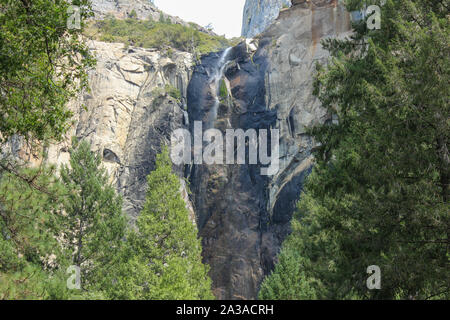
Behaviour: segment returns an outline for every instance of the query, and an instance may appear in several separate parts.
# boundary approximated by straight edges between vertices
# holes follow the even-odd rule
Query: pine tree
[[[0,299],[29,299],[60,298],[67,297],[64,293],[64,272],[61,268],[65,256],[55,239],[60,235],[59,221],[61,208],[60,195],[61,188],[53,173],[53,168],[25,169],[5,153],[4,145],[11,142],[11,138],[22,138],[33,148],[33,153],[50,141],[61,140],[69,127],[68,123],[72,114],[67,108],[67,102],[79,92],[87,87],[87,75],[86,70],[94,64],[94,59],[80,36],[86,18],[93,14],[88,0],[73,1],[73,4],[80,6],[80,27],[69,28],[67,23],[70,18],[68,9],[72,1],[56,1],[48,0],[18,1],[0,0],[0,148],[2,152],[0,159],[0,216]]]
[[[85,292],[95,293],[97,291],[107,290],[112,285],[111,280],[115,267],[114,258],[120,251],[125,234],[126,226],[126,220],[122,213],[122,198],[116,194],[114,189],[108,182],[109,178],[105,169],[101,167],[101,157],[90,150],[90,144],[85,141],[79,142],[74,140],[70,154],[70,167],[65,165],[61,168],[61,178],[66,190],[64,205],[66,215],[63,228],[65,233],[64,242],[66,248],[71,254],[71,264],[80,268],[81,274],[81,289]]]
[[[315,92],[329,112],[340,120],[313,128],[309,131],[320,144],[316,154],[316,166],[307,183],[306,193],[301,199],[298,212],[293,221],[293,232],[284,245],[280,258],[281,264],[262,286],[262,295],[275,292],[270,298],[283,297],[276,292],[290,290],[285,284],[298,278],[298,270],[288,271],[289,275],[280,273],[285,269],[287,256],[296,259],[305,274],[306,284],[319,280],[321,285],[315,292],[319,298],[434,299],[450,298],[449,257],[450,216],[448,211],[450,158],[448,149],[450,108],[449,103],[449,33],[448,6],[445,1],[403,0],[388,0],[382,8],[382,28],[378,30],[367,30],[365,21],[355,24],[355,34],[348,40],[329,40],[324,43],[334,58],[328,68],[319,68]],[[366,271],[372,264],[381,268],[381,290],[367,290],[366,281],[369,276]],[[350,2],[350,10],[362,8],[364,1],[354,0]],[[296,292],[294,296],[302,298],[303,292]],[[296,254],[292,255],[292,248],[298,248]]]
[[[0,299],[38,299],[63,298],[64,285],[62,265],[64,265],[64,256],[62,248],[56,240],[60,234],[61,229],[62,209],[60,198],[64,192],[53,174],[55,168],[40,168],[38,169],[24,169],[14,174],[5,174],[1,177],[0,186]],[[29,181],[25,181],[24,177],[32,179],[32,187]]]
[[[114,289],[115,298],[126,299],[167,300],[187,299],[191,300],[200,299],[212,299],[211,286],[211,281],[208,276],[208,267],[202,263],[200,238],[198,240],[196,227],[189,218],[189,213],[180,193],[180,180],[172,171],[172,165],[166,147],[157,157],[156,168],[148,177],[148,190],[144,207],[137,220],[137,230],[130,233],[127,240],[127,247],[122,253],[121,273],[118,280],[118,284]]]

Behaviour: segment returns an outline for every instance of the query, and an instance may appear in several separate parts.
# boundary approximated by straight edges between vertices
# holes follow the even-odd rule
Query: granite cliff
[[[291,0],[246,0],[244,7],[242,29],[242,36],[247,38],[251,38],[261,33],[278,17],[280,10],[290,7],[291,3]]]
[[[310,171],[313,160],[311,152],[315,144],[306,133],[306,128],[311,125],[331,120],[312,93],[314,68],[317,62],[326,63],[328,54],[321,46],[320,40],[326,37],[344,36],[350,29],[350,16],[337,1],[296,1],[292,8],[283,11],[270,27],[257,38],[242,43],[231,50],[223,76],[229,90],[229,98],[221,102],[216,112],[214,95],[215,85],[211,78],[221,54],[213,54],[203,57],[202,64],[196,67],[188,88],[188,108],[191,130],[193,121],[203,121],[204,127],[209,127],[208,122],[214,119],[214,127],[224,132],[227,128],[256,129],[280,129],[280,170],[275,176],[261,176],[259,165],[192,165],[189,171],[193,201],[203,245],[205,262],[210,264],[215,293],[220,299],[240,299],[255,298],[263,277],[271,271],[281,244],[289,231],[289,224],[305,178]]]

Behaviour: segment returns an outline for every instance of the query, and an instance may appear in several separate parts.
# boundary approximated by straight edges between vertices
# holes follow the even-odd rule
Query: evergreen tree
[[[197,237],[197,228],[189,218],[189,213],[180,192],[181,185],[179,179],[172,171],[172,166],[167,148],[165,148],[162,153],[157,156],[156,168],[148,177],[148,190],[144,207],[137,220],[137,230],[130,233],[127,240],[127,247],[122,253],[121,262],[117,263],[120,267],[118,285],[112,289],[114,298],[127,299],[165,300],[174,299],[212,299],[211,286],[211,281],[208,276],[208,267],[202,263],[201,250],[201,241]]]
[[[53,174],[53,168],[24,169],[16,174],[5,174],[1,177],[0,186],[0,299],[37,299],[62,298],[65,284],[61,267],[64,263],[64,256],[62,248],[56,240],[60,234],[60,224],[62,217],[62,208],[60,198],[62,194],[62,188]],[[33,177],[33,187],[19,177]],[[46,192],[38,191],[45,188]]]
[[[320,145],[316,153],[316,166],[308,181],[306,191],[293,222],[293,232],[284,245],[280,257],[280,264],[262,286],[261,297],[277,298],[286,296],[290,289],[287,285],[300,277],[298,268],[282,274],[295,258],[305,276],[304,285],[316,284],[312,295],[298,286],[293,296],[297,298],[310,297],[329,298],[434,299],[450,298],[449,257],[449,169],[450,160],[448,148],[449,134],[449,34],[448,1],[400,0],[388,0],[382,8],[382,30],[367,30],[365,21],[355,24],[355,33],[350,40],[327,40],[325,44],[334,58],[327,69],[319,68],[316,92],[329,113],[338,117],[339,121],[312,128],[310,132]],[[381,268],[381,290],[367,290],[366,281],[369,276],[366,271],[371,264]],[[361,9],[366,1],[351,0],[349,10]]]
[[[83,27],[85,18],[91,15],[89,0],[60,1],[44,0],[22,0],[18,1],[0,0],[0,146],[2,153],[0,160],[0,253],[0,299],[31,299],[62,298],[65,284],[63,271],[61,267],[64,263],[64,254],[56,239],[60,235],[61,187],[53,175],[53,168],[21,169],[19,165],[5,154],[4,144],[10,142],[12,137],[22,137],[27,142],[27,146],[36,147],[36,143],[60,140],[68,128],[71,113],[66,106],[70,98],[75,96],[77,92],[87,87],[87,68],[93,65],[94,60],[80,37]],[[68,8],[72,4],[80,7],[80,25],[69,29],[68,22],[71,18]]]
[[[110,280],[114,269],[114,258],[119,252],[125,235],[126,221],[122,213],[122,198],[116,194],[114,189],[108,182],[109,178],[105,169],[101,167],[101,157],[90,150],[90,144],[85,141],[78,143],[75,139],[70,154],[70,167],[65,165],[61,168],[61,178],[66,190],[66,195],[64,203],[65,217],[63,228],[65,233],[64,240],[65,247],[71,254],[71,264],[81,268],[81,290],[92,293],[98,290],[105,290],[112,285]]]
[[[43,194],[50,194],[52,190],[46,190],[48,185],[36,183],[41,179],[34,174],[44,172],[38,171],[21,170],[19,165],[6,152],[5,144],[11,143],[13,139],[24,138],[22,148],[30,148],[34,155],[50,141],[60,141],[69,127],[72,114],[67,108],[68,101],[87,86],[87,75],[86,70],[94,64],[94,59],[80,36],[83,29],[85,19],[92,14],[89,0],[58,1],[50,0],[0,0],[0,148],[2,152],[0,159],[0,175],[13,174],[18,177],[16,187],[20,182],[25,182],[38,191],[33,197],[38,197],[39,192]],[[69,8],[71,4],[80,8],[80,25],[72,28],[68,22],[72,20]],[[48,179],[48,175],[44,175],[43,180]],[[12,179],[9,175],[4,179]]]
[[[305,258],[300,255],[297,248],[285,248],[279,258],[279,260],[272,275],[265,280],[261,286],[259,298],[263,300],[294,300],[317,299],[318,295],[316,292],[320,289],[321,284],[320,281],[308,276],[305,270],[309,264],[305,262]]]
[[[80,37],[85,19],[92,14],[89,0],[60,1],[48,0],[0,0],[0,138],[0,145],[8,140],[11,136],[18,135],[25,137],[32,141],[41,141],[49,139],[61,139],[66,131],[71,114],[67,108],[67,102],[80,90],[87,87],[87,79],[86,68],[91,67],[94,61],[86,46]],[[71,26],[68,22],[76,22],[70,14],[69,7],[72,4],[80,7],[80,25]]]

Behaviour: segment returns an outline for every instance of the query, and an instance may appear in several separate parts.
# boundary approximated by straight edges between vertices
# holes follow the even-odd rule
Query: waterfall
[[[217,117],[219,105],[220,105],[219,94],[220,96],[220,84],[222,79],[224,75],[225,69],[229,62],[229,57],[232,47],[228,47],[230,48],[225,49],[222,54],[216,65],[215,71],[210,79],[211,83],[214,82],[214,104],[209,113],[207,126],[210,128],[214,128],[214,123]]]

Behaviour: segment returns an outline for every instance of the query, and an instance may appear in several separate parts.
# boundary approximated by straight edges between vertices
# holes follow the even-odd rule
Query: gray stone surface
[[[165,85],[169,84],[179,89],[185,98],[193,62],[192,54],[174,50],[170,58],[155,50],[131,47],[125,48],[123,44],[108,43],[93,41],[88,44],[97,59],[97,65],[89,74],[90,91],[84,94],[69,106],[74,113],[74,125],[68,134],[66,142],[51,146],[48,152],[48,162],[59,164],[69,162],[68,148],[71,135],[88,140],[92,145],[94,151],[98,151],[103,155],[104,165],[110,173],[112,183],[116,185],[118,190],[124,197],[124,210],[134,220],[140,210],[145,197],[146,177],[154,168],[155,155],[161,150],[161,144],[169,144],[171,131],[184,126],[186,100],[177,101],[165,93],[161,98],[160,92],[164,92]],[[183,168],[175,168],[182,178]],[[186,190],[182,193],[187,198]]]
[[[145,197],[147,175],[154,167],[155,156],[160,150],[163,143],[167,144],[172,130],[185,127],[192,130],[193,120],[200,120],[223,131],[227,128],[258,129],[279,128],[281,135],[280,139],[281,165],[277,175],[269,177],[261,176],[259,165],[227,165],[175,167],[178,176],[189,178],[192,194],[190,200],[185,187],[181,190],[191,213],[191,217],[196,220],[203,243],[204,262],[210,264],[215,296],[222,299],[256,299],[261,280],[273,269],[281,243],[289,232],[289,223],[305,179],[313,163],[311,151],[315,144],[305,131],[307,126],[331,120],[312,93],[313,76],[316,62],[327,63],[328,53],[321,47],[320,40],[327,37],[346,36],[349,31],[349,14],[334,0],[297,0],[291,9],[282,11],[277,19],[256,39],[243,42],[231,50],[228,64],[224,71],[224,79],[231,95],[215,108],[215,82],[212,75],[222,54],[214,53],[203,57],[200,65],[194,66],[192,55],[175,50],[170,58],[155,50],[131,47],[126,49],[122,44],[95,42],[89,44],[99,63],[89,74],[91,90],[69,105],[74,114],[74,124],[67,136],[66,142],[49,147],[47,161],[56,164],[67,163],[70,137],[75,136],[90,141],[94,149],[103,155],[104,164],[110,173],[112,182],[124,197],[124,208],[130,217],[136,218]],[[182,102],[165,95],[160,98],[157,88],[162,88],[169,83],[182,91]],[[21,154],[20,140],[14,140],[10,147],[15,153]],[[24,153],[21,157],[31,156]]]
[[[96,17],[100,19],[108,15],[112,15],[118,18],[127,18],[133,10],[137,13],[137,18],[142,19],[148,19],[150,16],[154,19],[159,19],[159,12],[152,0],[91,0],[93,10]]]
[[[284,7],[290,6],[291,2],[290,0],[246,0],[243,15],[242,36],[249,38],[251,38],[259,34],[265,30],[278,16],[280,10]]]
[[[262,279],[273,269],[281,243],[289,232],[290,220],[303,186],[304,180],[310,171],[313,161],[311,151],[315,144],[306,133],[306,127],[330,120],[317,98],[313,96],[313,78],[316,62],[326,63],[329,55],[320,44],[320,39],[347,35],[350,26],[348,13],[334,1],[310,3],[307,7],[300,4],[282,12],[269,28],[255,40],[242,43],[233,49],[230,63],[225,72],[225,79],[230,88],[232,97],[220,104],[214,126],[223,132],[226,128],[259,129],[278,128],[280,132],[280,170],[276,176],[266,177],[260,175],[260,167],[256,165],[218,165],[212,166],[198,165],[192,166],[189,174],[200,234],[203,240],[204,260],[210,265],[215,295],[221,299],[255,299]],[[195,69],[188,91],[188,109],[191,127],[194,120],[202,120],[205,125],[210,120],[214,102],[214,87],[209,79],[219,58],[216,53],[202,58],[202,64]]]
[[[174,24],[179,24],[185,26],[194,26],[200,31],[213,35],[215,35],[215,33],[201,26],[187,22],[178,17],[169,15],[164,13],[155,6],[152,0],[91,0],[93,12],[94,12],[94,19],[101,20],[108,16],[113,16],[118,19],[127,19],[133,11],[133,9],[137,16],[136,18],[142,20],[146,20],[150,19],[158,22],[162,14],[165,19],[169,19]]]

